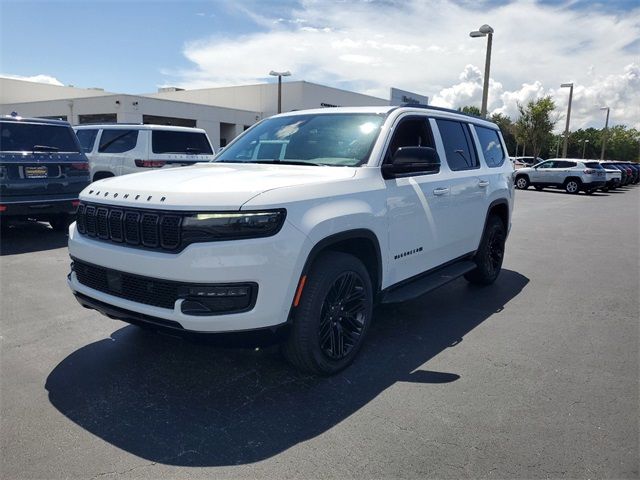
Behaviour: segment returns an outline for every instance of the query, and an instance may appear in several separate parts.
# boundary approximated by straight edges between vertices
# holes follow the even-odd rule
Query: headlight
[[[265,237],[275,235],[282,228],[286,215],[286,210],[271,210],[267,211],[225,212],[215,212],[209,213],[205,212],[187,215],[182,219],[182,239],[185,244],[210,241]]]

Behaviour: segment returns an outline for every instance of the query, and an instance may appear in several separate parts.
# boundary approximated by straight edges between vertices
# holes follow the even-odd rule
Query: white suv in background
[[[133,124],[106,124],[102,125],[84,125],[73,127],[90,164],[90,177],[93,182],[103,178],[128,174],[156,168],[166,168],[189,165],[193,163],[211,161],[214,156],[214,150],[205,131],[197,128],[170,126]]]
[[[320,374],[332,374],[347,366],[355,357],[370,326],[374,302],[393,303],[411,299],[464,275],[469,282],[487,285],[495,281],[501,268],[513,203],[513,168],[498,126],[485,120],[434,107],[383,107],[337,108],[292,112],[268,118],[250,128],[219,153],[214,162],[177,169],[105,179],[91,185],[81,193],[77,221],[69,230],[69,252],[73,262],[68,284],[81,305],[131,323],[179,332],[275,334],[283,343],[284,355],[300,369]]]
[[[589,195],[601,188],[606,186],[607,179],[605,170],[598,161],[577,159],[556,158],[541,162],[532,167],[518,169],[516,175],[516,187],[520,189],[527,189],[530,185],[541,191],[545,187],[560,188],[571,194],[576,194],[582,191]]]

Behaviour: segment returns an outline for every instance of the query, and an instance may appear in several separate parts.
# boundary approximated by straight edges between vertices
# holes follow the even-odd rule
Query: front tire
[[[523,175],[516,178],[516,186],[518,189],[525,190],[527,189],[530,183],[527,177]]]
[[[493,283],[497,278],[501,270],[504,256],[504,251],[506,239],[506,229],[501,219],[495,215],[491,215],[488,219],[479,248],[474,258],[477,268],[465,274],[465,277],[470,283],[482,285],[488,285]]]
[[[339,252],[327,252],[318,258],[309,271],[300,301],[295,310],[293,322],[288,336],[282,348],[285,356],[290,363],[300,370],[319,375],[332,375],[347,367],[355,358],[362,344],[371,322],[373,305],[373,291],[370,277],[366,268],[360,260],[351,255]]]

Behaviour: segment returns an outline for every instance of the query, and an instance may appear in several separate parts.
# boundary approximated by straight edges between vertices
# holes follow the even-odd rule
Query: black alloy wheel
[[[283,355],[299,370],[319,375],[332,375],[347,367],[355,358],[364,341],[372,316],[374,294],[370,274],[362,262],[353,255],[340,252],[328,251],[318,256],[309,270],[297,306],[294,301],[292,320],[288,335],[282,347]]]
[[[318,336],[321,350],[331,359],[338,360],[346,357],[359,341],[363,331],[366,312],[365,289],[362,279],[354,272],[345,272],[335,280],[325,299],[321,309]]]

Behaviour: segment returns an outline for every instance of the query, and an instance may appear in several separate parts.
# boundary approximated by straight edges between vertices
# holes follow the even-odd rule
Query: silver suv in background
[[[590,194],[606,185],[606,173],[604,168],[596,161],[577,159],[550,159],[531,167],[517,170],[515,185],[520,189],[527,189],[530,185],[541,191],[545,187],[560,188],[571,194],[576,194],[581,191]]]
[[[94,181],[105,178],[155,169],[189,165],[199,162],[207,162],[213,159],[215,152],[205,131],[197,128],[173,126],[141,124],[106,124],[102,125],[83,125],[74,127],[79,142],[90,163],[90,179]]]

